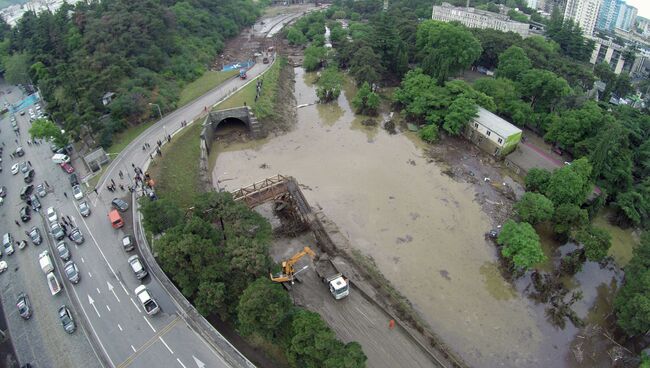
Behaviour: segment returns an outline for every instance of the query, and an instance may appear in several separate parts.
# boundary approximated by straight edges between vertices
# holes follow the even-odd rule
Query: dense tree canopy
[[[630,336],[647,333],[650,329],[650,293],[647,291],[650,290],[650,233],[644,233],[641,237],[641,241],[637,248],[635,248],[632,259],[625,268],[625,282],[614,302],[618,325]]]
[[[541,248],[539,237],[532,226],[525,222],[517,223],[512,220],[508,220],[503,226],[497,240],[499,244],[503,245],[501,252],[504,257],[511,259],[516,266],[524,269],[528,269],[537,264],[544,261],[546,258]]]
[[[416,43],[416,48],[418,51],[418,58],[424,71],[432,76],[437,80],[438,84],[442,85],[450,76],[454,75],[470,66],[480,55],[482,50],[479,42],[464,26],[452,23],[439,22],[431,20],[423,21],[418,27]]]

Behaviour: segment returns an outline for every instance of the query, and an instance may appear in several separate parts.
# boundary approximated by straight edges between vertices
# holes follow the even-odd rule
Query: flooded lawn
[[[475,200],[475,191],[472,185],[456,181],[443,174],[437,164],[428,162],[423,151],[424,145],[411,133],[390,135],[380,128],[363,126],[351,111],[346,94],[341,94],[337,104],[304,106],[297,110],[298,124],[290,133],[253,142],[218,144],[213,147],[218,154],[212,180],[225,190],[233,190],[279,173],[293,176],[303,185],[304,194],[313,206],[320,207],[360,251],[373,258],[379,268],[400,292],[412,302],[415,308],[445,342],[473,367],[564,367],[601,366],[592,361],[590,365],[578,364],[571,349],[578,331],[568,322],[566,330],[558,330],[546,321],[543,305],[537,305],[522,293],[526,280],[521,290],[510,285],[500,276],[495,247],[484,240],[484,234],[491,226],[490,220]],[[583,319],[600,308],[596,300],[611,298],[611,274],[595,272],[599,277],[576,277],[586,296],[576,310]],[[316,102],[313,75],[306,75],[299,67],[296,71],[296,101],[299,106]],[[588,264],[582,273],[590,272]]]

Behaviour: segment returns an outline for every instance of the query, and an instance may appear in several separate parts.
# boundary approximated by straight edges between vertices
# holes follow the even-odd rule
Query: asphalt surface
[[[52,152],[48,143],[27,146],[29,124],[28,115],[15,114],[22,134],[17,137],[11,129],[8,113],[0,125],[0,138],[4,143],[3,170],[0,174],[1,183],[7,187],[8,194],[0,211],[0,224],[18,240],[27,239],[24,231],[33,225],[39,226],[44,239],[43,245],[35,246],[31,243],[23,250],[16,249],[15,254],[3,257],[9,264],[9,269],[0,275],[0,296],[4,305],[11,337],[21,364],[29,363],[36,367],[182,367],[229,367],[220,352],[189,327],[169,295],[165,293],[159,281],[149,275],[143,281],[162,309],[156,316],[146,316],[133,291],[140,283],[128,265],[127,258],[138,251],[127,253],[120,247],[123,235],[132,234],[131,208],[124,214],[127,227],[117,230],[112,228],[107,217],[111,200],[117,196],[129,200],[128,192],[110,193],[105,186],[112,180],[125,186],[132,183],[134,175],[133,166],[145,168],[159,140],[164,141],[180,128],[183,121],[191,122],[194,118],[211,110],[212,106],[252,80],[272,64],[258,63],[249,70],[247,80],[231,79],[182,108],[164,117],[128,145],[109,165],[96,189],[85,187],[84,199],[91,205],[92,214],[86,218],[81,216],[66,173],[51,161]],[[78,246],[66,239],[73,259],[80,269],[81,281],[74,285],[62,277],[63,264],[53,247],[55,242],[47,231],[47,221],[40,213],[32,213],[32,221],[19,227],[13,222],[19,219],[18,212],[23,203],[18,193],[24,185],[21,174],[13,176],[10,171],[11,165],[22,160],[30,160],[36,172],[34,185],[48,181],[51,190],[41,201],[43,209],[53,205],[60,217],[66,214],[85,236],[85,242]],[[52,297],[38,262],[38,254],[48,247],[56,265],[56,272],[64,290]],[[35,314],[27,322],[21,319],[15,307],[15,299],[20,292],[26,292],[31,300]],[[78,326],[74,334],[65,333],[58,319],[57,308],[64,304],[69,306]],[[0,85],[0,91],[13,91],[0,97],[13,104],[24,98],[17,87]],[[15,138],[27,152],[24,157],[11,160],[8,155],[16,148]],[[152,149],[142,150],[144,143],[149,143]],[[119,170],[125,174],[122,180],[118,174]]]

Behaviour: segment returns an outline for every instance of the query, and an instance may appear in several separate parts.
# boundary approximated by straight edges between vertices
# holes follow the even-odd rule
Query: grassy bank
[[[110,154],[117,154],[121,152],[130,142],[136,138],[143,132],[148,128],[154,124],[158,120],[153,120],[138,125],[132,126],[121,132],[115,134],[113,138],[113,144],[108,148],[107,152]]]
[[[149,171],[156,183],[156,190],[160,196],[167,198],[174,202],[178,207],[184,210],[189,207],[200,190],[199,172],[200,140],[201,124],[196,122],[174,136],[171,142],[163,146],[162,153],[162,157],[155,156],[153,163],[149,166]]]
[[[179,108],[199,97],[222,83],[238,74],[238,70],[232,70],[230,71],[206,71],[201,77],[185,86],[181,92],[178,104]]]

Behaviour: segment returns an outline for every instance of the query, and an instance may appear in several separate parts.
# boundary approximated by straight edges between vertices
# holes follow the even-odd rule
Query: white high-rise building
[[[537,9],[538,3],[537,5],[537,0],[527,0],[527,6],[532,9]]]
[[[567,0],[564,16],[565,20],[571,19],[580,25],[585,35],[592,35],[598,16],[600,6],[602,1],[600,0]]]

